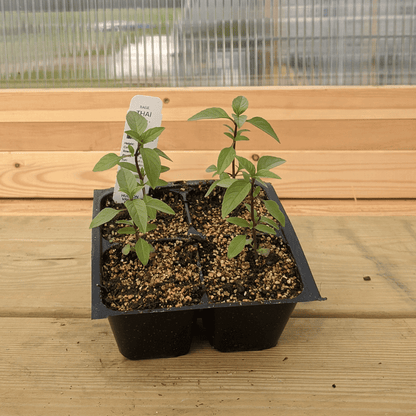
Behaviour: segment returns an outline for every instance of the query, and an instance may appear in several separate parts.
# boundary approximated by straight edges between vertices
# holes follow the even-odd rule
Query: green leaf
[[[211,172],[217,172],[217,167],[214,165],[210,165],[206,170],[206,172],[210,173]]]
[[[120,161],[119,166],[125,169],[127,169],[133,172],[137,173],[137,169],[135,165],[131,163],[127,162],[121,162]]]
[[[128,145],[128,148],[131,156],[134,156],[135,150],[133,146],[132,145]]]
[[[135,229],[132,227],[123,227],[125,228],[120,228],[117,232],[122,235],[129,234],[135,234]]]
[[[146,119],[145,118],[134,111],[129,111],[126,116],[126,120],[131,130],[135,131],[136,132],[140,135],[144,132],[147,127],[148,123]]]
[[[94,218],[91,222],[89,228],[94,228],[108,222],[114,218],[120,211],[112,208],[105,208],[99,212]]]
[[[150,207],[147,207],[147,213],[149,220],[155,220],[157,216],[157,210]]]
[[[217,168],[218,174],[219,174],[223,173],[230,165],[234,159],[236,155],[235,149],[232,147],[228,147],[221,150],[219,155],[218,158],[217,164],[218,170]]]
[[[139,134],[133,130],[128,130],[124,132],[130,137],[136,140],[137,142],[142,143],[141,138]]]
[[[285,217],[283,213],[281,211],[278,205],[275,201],[271,200],[263,200],[264,203],[268,212],[284,227],[285,225]]]
[[[259,170],[255,175],[256,178],[268,178],[281,179],[281,177],[276,174],[275,173],[268,170]]]
[[[208,197],[215,188],[219,181],[220,180],[217,180],[213,182],[208,190],[205,195],[205,197]]]
[[[135,199],[131,200],[125,201],[125,205],[131,217],[136,225],[143,234],[147,228],[147,211],[145,202],[141,199]]]
[[[230,178],[230,174],[226,172],[224,172],[219,175],[220,180],[228,179]]]
[[[237,135],[235,139],[233,140],[236,141],[249,141],[249,138],[245,136]]]
[[[141,139],[143,144],[145,144],[153,141],[159,137],[159,135],[166,129],[163,127],[155,127],[149,129],[142,134],[142,138]]]
[[[156,187],[166,186],[169,183],[159,178],[156,184]]]
[[[264,119],[260,117],[253,117],[252,119],[248,119],[247,122],[253,125],[266,133],[272,137],[277,141],[280,143],[280,142],[276,134],[270,124]]]
[[[252,181],[251,180],[251,177],[250,176],[247,172],[243,171],[242,172],[243,176],[245,181],[248,182]]]
[[[223,109],[215,107],[213,107],[204,110],[196,114],[187,120],[190,121],[205,119],[215,119],[222,118],[231,119],[228,115]]]
[[[255,228],[259,231],[262,232],[269,234],[275,235],[276,233],[275,229],[263,224],[257,224]]]
[[[224,136],[225,135],[231,139],[234,140],[234,135],[233,134],[228,132],[224,132]]]
[[[158,228],[156,224],[152,224],[148,223],[146,232],[149,232]]]
[[[253,193],[253,197],[256,198],[259,194],[262,188],[258,186],[257,186],[254,191]]]
[[[159,155],[152,149],[148,148],[141,148],[141,154],[143,162],[145,173],[147,177],[149,183],[152,188],[155,188],[161,172],[161,163]]]
[[[173,162],[163,151],[158,148],[154,148],[156,149],[153,149],[159,156],[172,162]]]
[[[226,124],[222,124],[225,126],[229,129],[231,133],[234,133],[234,128]]]
[[[230,243],[228,249],[227,255],[230,259],[236,256],[242,252],[246,244],[246,236],[244,235],[239,235],[235,237],[234,237],[232,241]]]
[[[149,207],[168,214],[174,215],[175,213],[171,207],[162,201],[151,197],[147,196],[145,200],[146,207]]]
[[[118,224],[122,224],[126,225],[133,226],[133,221],[131,220],[119,220],[115,222]]]
[[[126,169],[120,169],[118,173],[117,174],[117,181],[119,185],[120,189],[120,191],[125,192],[132,200],[133,196],[139,191],[136,191],[137,185],[138,187],[137,181],[135,175],[128,170]]]
[[[281,165],[286,162],[285,160],[277,157],[271,156],[262,156],[258,161],[257,165],[257,169],[260,170],[269,170],[278,166]]]
[[[102,157],[97,163],[94,167],[92,171],[97,172],[108,170],[117,165],[124,156],[119,156],[114,153],[109,153]]]
[[[239,169],[244,169],[252,176],[254,176],[256,170],[254,164],[249,161],[249,160],[245,158],[240,156],[236,156],[237,159],[239,163]]]
[[[162,173],[166,172],[170,170],[170,167],[164,166],[162,164],[161,169],[161,173]]]
[[[233,111],[237,114],[235,115],[240,115],[246,111],[248,107],[248,100],[243,96],[238,96],[233,100],[232,105]]]
[[[278,224],[274,221],[267,217],[262,216],[260,219],[261,222],[265,223],[270,226],[276,229],[280,229],[279,224]]]
[[[234,121],[237,125],[238,128],[241,128],[244,123],[246,122],[247,118],[247,116],[246,115],[242,115],[238,116],[234,114],[233,115]]]
[[[227,188],[231,186],[231,184],[235,182],[236,179],[228,177],[223,179],[222,179],[218,181],[217,186],[224,187],[222,188]]]
[[[250,226],[249,222],[244,219],[237,217],[231,217],[226,219],[229,223],[234,224],[241,227],[247,228]]]
[[[224,218],[240,204],[245,198],[248,194],[250,190],[251,184],[241,180],[236,180],[226,191],[223,199],[222,208],[222,217]]]
[[[127,255],[130,253],[131,249],[131,248],[130,244],[128,244],[124,246],[122,250],[122,254]]]
[[[145,266],[146,266],[149,260],[150,254],[153,250],[153,248],[148,242],[141,238],[136,242],[135,246],[135,250],[138,257],[141,263]]]
[[[266,187],[267,185],[265,182],[258,177],[256,177],[256,181],[262,185]]]

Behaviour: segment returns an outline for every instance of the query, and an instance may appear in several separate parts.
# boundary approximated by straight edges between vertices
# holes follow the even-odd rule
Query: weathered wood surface
[[[416,319],[307,319],[295,318],[290,320],[276,348],[258,352],[225,354],[213,350],[206,341],[196,339],[188,355],[176,358],[132,362],[125,359],[118,353],[107,321],[91,321],[87,319],[17,318],[2,318],[0,328],[0,348],[2,352],[0,379],[1,413],[8,416],[21,415],[44,416],[67,415],[248,415],[284,415],[360,416],[413,415],[416,407]]]
[[[322,296],[328,297],[328,301],[309,304],[299,304],[294,312],[295,316],[310,317],[416,317],[416,267],[413,262],[416,249],[416,217],[409,216],[391,217],[324,217],[295,216],[292,220]],[[2,267],[0,316],[43,316],[90,317],[90,232],[88,228],[90,217],[72,216],[65,217],[23,216],[16,217],[0,216],[0,243],[3,248],[0,253]],[[364,276],[370,276],[372,281],[363,281]]]
[[[90,214],[56,213],[52,216],[28,215],[16,208],[14,216],[0,215],[1,276],[0,281],[0,379],[1,415],[14,416],[25,414],[44,416],[60,414],[78,415],[133,414],[267,415],[272,416],[283,412],[288,415],[311,414],[356,416],[413,415],[416,404],[416,268],[413,261],[416,248],[416,216],[330,216],[293,216],[292,220],[322,295],[328,297],[327,301],[298,305],[276,348],[259,352],[223,354],[212,349],[202,336],[194,340],[190,354],[179,358],[130,362],[119,354],[107,321],[90,321]],[[372,281],[364,281],[363,276],[370,276]]]

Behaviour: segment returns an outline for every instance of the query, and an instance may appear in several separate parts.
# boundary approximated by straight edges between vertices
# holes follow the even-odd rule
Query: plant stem
[[[234,121],[234,133],[233,148],[235,151],[236,147],[236,143],[235,139],[237,135],[237,131],[238,127],[236,123]],[[234,179],[236,177],[236,173],[235,158],[234,158],[232,162],[232,178]]]
[[[144,178],[141,172],[138,161],[138,157],[140,154],[140,148],[141,146],[139,142],[137,148],[137,149],[134,156],[135,161],[135,165],[140,179],[143,184],[144,182]],[[143,189],[143,195],[145,195],[146,194],[145,187]]]
[[[253,177],[251,180],[250,198],[251,212],[251,220],[253,225],[252,228],[253,248],[255,255],[256,260],[258,255],[257,251],[258,247],[257,239],[257,235],[255,227],[257,224],[255,221],[254,197],[254,195],[255,179]]]

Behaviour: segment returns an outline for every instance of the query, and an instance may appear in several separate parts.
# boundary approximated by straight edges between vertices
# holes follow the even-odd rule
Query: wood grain
[[[284,158],[288,162],[277,169],[277,173],[284,179],[271,181],[281,198],[347,198],[351,199],[374,198],[414,198],[416,194],[416,151],[271,151],[255,153],[260,157],[264,154],[269,154]],[[114,186],[115,170],[96,173],[92,172],[93,166],[106,153],[102,152],[5,152],[0,154],[0,195],[4,198],[92,198],[93,189],[103,189]],[[210,179],[212,175],[205,172],[206,167],[217,161],[218,151],[170,151],[169,155],[175,163],[163,177],[169,181],[195,179]],[[251,160],[253,151],[241,151],[239,154]]]
[[[375,200],[352,200],[342,199],[338,200],[318,199],[283,199],[282,202],[289,216],[369,216],[416,216],[416,199],[408,200],[387,200],[383,199]],[[0,208],[1,216],[55,216],[72,217],[77,216],[90,218],[92,210],[92,199],[0,199]]]
[[[416,250],[416,87],[264,87],[243,88],[40,90],[0,90],[0,415],[89,415],[199,415],[272,416],[283,413],[287,415],[356,416],[414,415],[416,404],[416,270],[413,263]],[[207,178],[205,167],[216,161],[218,150],[224,146],[222,121],[184,122],[198,110],[213,105],[230,109],[231,100],[242,93],[250,100],[250,114],[268,118],[280,137],[280,145],[252,128],[251,141],[240,145],[241,154],[250,159],[254,155],[272,154],[288,160],[278,171],[283,180],[274,183],[295,228],[320,291],[327,301],[298,304],[276,348],[257,352],[223,354],[212,349],[200,331],[187,356],[163,360],[128,361],[119,354],[107,321],[90,321],[90,262],[91,236],[89,228],[93,190],[114,186],[115,171],[92,173],[92,167],[107,151],[119,151],[126,109],[135,94],[158,96],[165,101],[163,123],[167,129],[158,142],[175,162],[165,180]]]
[[[256,109],[260,108],[303,109],[307,108],[324,109],[357,109],[357,107],[367,109],[390,109],[394,108],[411,109],[416,109],[415,86],[356,87],[352,86],[340,87],[317,86],[299,87],[277,87],[273,86],[261,87],[204,87],[182,88],[146,88],[64,89],[1,89],[0,112],[11,112],[23,110],[75,110],[123,108],[127,108],[132,97],[139,94],[144,95],[156,96],[165,101],[163,106],[170,109],[200,106],[204,108],[214,106],[231,108],[231,102],[237,95],[243,95],[247,97],[251,108]]]
[[[388,217],[326,217],[292,216],[292,221],[322,296],[327,297],[328,301],[298,304],[293,315],[299,317],[387,318],[416,317],[416,270],[414,266],[414,254],[416,250],[416,221],[414,216]],[[91,233],[89,229],[90,217],[69,216],[22,216],[16,217],[0,216],[0,262],[2,269],[0,284],[0,316],[65,317],[90,317],[90,265]],[[364,276],[370,276],[371,281],[363,281]]]
[[[231,100],[241,93],[248,97],[250,106],[247,112],[249,117],[260,115],[268,120],[275,129],[281,141],[281,146],[253,127],[250,134],[251,142],[241,144],[241,149],[252,150],[278,149],[285,150],[415,150],[416,112],[416,87],[308,87],[290,88],[274,87],[250,87],[244,88],[137,89],[73,90],[0,90],[0,151],[84,151],[119,150],[125,117],[131,98],[137,94],[156,96],[164,100],[163,115],[163,126],[167,128],[163,134],[164,148],[175,150],[214,150],[224,147],[223,120],[213,121],[185,122],[188,118],[204,108],[215,106],[231,110]]]
[[[269,120],[277,133],[280,144],[253,126],[248,134],[250,141],[238,143],[241,150],[367,150],[415,150],[416,120],[397,119],[363,120]],[[35,122],[17,123],[10,122],[0,123],[0,151],[106,151],[110,150],[119,152],[124,128],[124,121],[87,122],[65,122]],[[226,146],[229,140],[222,134],[225,130],[224,121],[200,121],[196,122],[170,121],[164,119],[162,124],[166,129],[160,137],[159,147],[165,150],[218,150]],[[189,117],[195,113],[190,110]]]
[[[171,359],[128,361],[119,354],[107,322],[84,319],[42,319],[0,318],[0,347],[2,351],[0,386],[3,413],[8,415],[29,414],[35,416],[67,414],[99,415],[103,414],[146,415],[260,415],[269,416],[282,413],[291,416],[318,414],[325,416],[361,416],[412,415],[416,406],[416,319],[393,319],[377,320],[355,319],[290,319],[277,347],[261,352],[224,354],[213,350],[205,340],[196,339],[189,355]]]

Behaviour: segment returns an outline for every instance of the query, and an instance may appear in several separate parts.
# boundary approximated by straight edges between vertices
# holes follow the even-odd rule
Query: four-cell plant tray
[[[276,201],[286,218],[285,227],[277,231],[277,235],[281,238],[289,249],[297,267],[297,274],[301,281],[301,293],[294,298],[259,301],[213,302],[205,290],[204,276],[198,260],[200,256],[195,256],[199,272],[200,290],[201,295],[199,303],[187,306],[123,311],[113,309],[103,302],[102,267],[106,252],[119,243],[111,243],[102,237],[102,226],[92,229],[92,319],[108,318],[111,327],[121,354],[130,359],[172,357],[186,354],[190,350],[194,326],[197,319],[201,319],[212,346],[223,352],[258,350],[270,348],[275,346],[290,316],[298,302],[306,302],[325,299],[320,296],[303,251],[292,226],[271,184],[266,184],[263,188],[268,199]],[[188,197],[200,185],[202,181],[190,181],[170,184],[157,190],[158,193],[162,192],[178,194],[183,201],[187,234],[196,243],[207,240],[205,235],[197,231],[194,223],[195,215],[189,214],[196,211]],[[93,218],[105,207],[105,202],[112,198],[113,188],[94,191]],[[186,235],[167,239],[166,241],[187,240]]]

